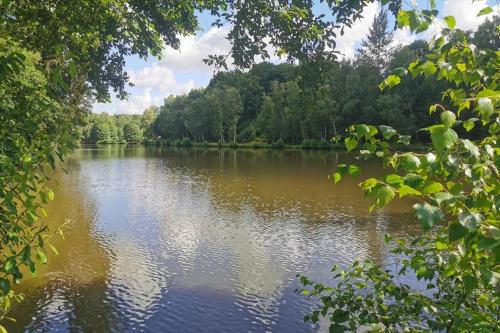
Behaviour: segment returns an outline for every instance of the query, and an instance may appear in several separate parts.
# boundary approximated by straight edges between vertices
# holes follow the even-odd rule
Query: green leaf
[[[390,140],[396,133],[396,132],[393,128],[389,126],[381,125],[379,128],[382,134],[384,139],[386,140]]]
[[[480,241],[478,243],[478,250],[490,250],[498,246],[500,246],[500,240],[496,240],[492,238],[487,238],[481,237]]]
[[[368,126],[364,124],[359,124],[361,125],[356,125],[356,131],[359,136],[364,136],[369,134],[370,132],[370,130]]]
[[[479,268],[480,276],[484,284],[489,284],[493,286],[497,285],[498,281],[498,273],[493,272],[489,269],[485,267],[481,267]]]
[[[397,185],[403,183],[404,181],[403,177],[400,176],[396,174],[390,174],[385,177],[385,182],[391,185]]]
[[[448,233],[449,241],[452,242],[456,241],[464,237],[468,233],[467,229],[460,224],[455,222],[449,224],[448,229]]]
[[[333,173],[332,177],[334,184],[336,184],[340,181],[342,177],[340,173],[338,172],[334,172],[336,173]]]
[[[410,25],[410,17],[409,12],[404,10],[400,10],[397,15],[397,21],[398,25],[400,28],[405,27]]]
[[[489,98],[496,97],[500,97],[500,91],[489,89],[485,89],[477,93],[476,97],[480,98],[485,97],[491,97]]]
[[[458,215],[458,219],[461,225],[470,230],[475,230],[480,223],[481,223],[483,219],[481,215],[481,214],[474,212],[464,212]]]
[[[387,185],[383,184],[379,184],[371,191],[371,195],[375,200],[376,202],[375,207],[379,207],[378,208],[382,207],[386,205],[395,197],[395,193],[393,188]]]
[[[454,17],[452,16],[447,16],[443,18],[443,19],[447,25],[450,29],[454,29],[456,25],[456,21]]]
[[[361,187],[365,190],[369,191],[375,187],[378,183],[377,179],[373,178],[368,178],[368,179],[361,183]]]
[[[413,205],[414,211],[415,209],[416,216],[424,230],[428,230],[429,229],[444,218],[444,214],[439,207],[432,206],[426,203],[422,204],[423,203],[417,203]]]
[[[403,67],[398,67],[391,70],[391,73],[399,77],[400,77],[407,74],[407,69]]]
[[[453,126],[453,125],[456,121],[456,116],[453,112],[449,111],[445,111],[441,113],[440,118],[443,125],[448,128]]]
[[[465,149],[467,149],[471,154],[473,156],[476,158],[479,158],[480,154],[479,149],[476,145],[469,140],[467,139],[466,139],[462,141]]]
[[[358,144],[358,140],[357,140],[353,138],[349,137],[345,139],[344,142],[348,152],[349,152],[356,148]]]
[[[46,264],[47,262],[47,258],[45,254],[46,253],[44,253],[40,250],[37,251],[37,256],[39,260],[42,264]]]
[[[331,317],[331,320],[335,323],[341,323],[346,322],[349,318],[349,312],[341,310],[342,309],[338,309],[334,311]]]
[[[337,167],[337,171],[341,176],[346,174],[348,170],[348,166],[344,164],[338,164]]]
[[[74,62],[70,62],[68,67],[68,71],[72,79],[75,79],[77,73],[77,69],[75,64]]]
[[[349,330],[346,326],[338,324],[331,324],[329,328],[329,333],[341,333],[345,332]]]
[[[380,90],[384,90],[386,88],[391,88],[399,84],[400,84],[401,80],[399,76],[394,75],[390,75],[385,79],[384,79],[382,83],[379,86]]]
[[[423,193],[428,194],[430,194],[442,191],[444,188],[442,184],[437,182],[431,182],[431,183],[425,186],[423,190]]]
[[[14,267],[15,267],[16,263],[15,259],[14,258],[10,258],[5,262],[4,267],[5,271],[7,272],[11,272]]]
[[[0,289],[2,290],[3,294],[3,295],[7,295],[9,293],[10,289],[10,283],[7,279],[3,278],[0,278]]]
[[[48,189],[47,191],[47,195],[50,201],[51,199],[51,202],[54,198],[54,192],[52,190]]]
[[[437,70],[436,66],[430,61],[428,61],[426,62],[420,66],[420,70],[423,72],[425,77],[428,77],[435,73]]]
[[[398,143],[401,143],[405,145],[409,145],[411,141],[411,136],[409,135],[400,135],[399,138]]]
[[[416,188],[420,186],[424,181],[424,179],[422,176],[412,173],[410,173],[404,176],[404,180],[405,184],[411,187]]]
[[[477,287],[477,280],[473,275],[467,274],[463,277],[463,281],[465,289],[468,292],[470,292]]]
[[[475,125],[475,121],[477,121],[477,119],[476,118],[472,118],[463,122],[463,126],[466,131],[469,132],[473,129]]]
[[[451,148],[456,143],[458,139],[458,135],[453,129],[445,127],[444,125],[435,125],[430,128],[431,135],[431,139],[434,147],[438,152],[442,152],[443,150]]]
[[[407,154],[409,155],[406,155],[402,163],[405,168],[410,171],[410,170],[414,170],[420,167],[421,163],[420,159],[416,156],[412,154]]]
[[[500,228],[493,226],[488,226],[487,228],[491,236],[496,239],[500,239]]]
[[[400,198],[409,195],[415,195],[417,196],[422,195],[420,194],[422,193],[417,190],[413,189],[413,188],[403,184],[401,184],[398,188]]]
[[[492,102],[490,98],[483,97],[478,100],[478,104],[479,112],[481,115],[483,119],[488,119],[494,111],[494,107]]]
[[[493,12],[493,10],[490,6],[486,7],[480,10],[478,14],[477,15],[477,16],[481,16],[489,14]]]
[[[446,242],[439,240],[435,242],[436,249],[440,250],[444,250],[448,249],[448,244]]]
[[[437,204],[441,206],[442,203],[447,203],[447,202],[452,200],[454,197],[453,195],[447,192],[439,192],[434,194],[434,200],[435,200]]]
[[[351,176],[356,177],[360,175],[361,173],[361,168],[355,165],[349,165],[348,168],[348,172]]]

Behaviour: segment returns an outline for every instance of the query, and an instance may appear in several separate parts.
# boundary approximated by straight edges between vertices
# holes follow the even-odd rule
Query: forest
[[[331,140],[344,135],[347,128],[354,123],[384,124],[398,129],[401,133],[414,135],[414,143],[429,143],[429,136],[417,130],[433,124],[439,117],[435,114],[429,114],[428,109],[431,104],[441,98],[441,92],[451,86],[433,77],[404,78],[400,84],[389,91],[383,91],[378,87],[389,73],[400,70],[424,55],[430,47],[425,40],[417,40],[406,46],[394,45],[393,32],[390,32],[387,11],[382,11],[374,20],[369,34],[363,41],[354,58],[338,62],[325,62],[322,67],[321,84],[304,83],[302,75],[307,68],[286,63],[278,64],[263,62],[255,65],[247,72],[236,70],[216,73],[205,89],[195,89],[184,95],[167,97],[160,107],[151,106],[141,115],[124,115],[92,114],[88,123],[83,130],[83,143],[123,143],[160,142],[177,145],[189,145],[193,142],[245,143],[267,143],[299,145],[304,148],[327,148]],[[481,47],[495,49],[500,48],[500,39],[494,28],[500,21],[497,15],[493,20],[486,20],[475,33],[468,33],[473,42]]]

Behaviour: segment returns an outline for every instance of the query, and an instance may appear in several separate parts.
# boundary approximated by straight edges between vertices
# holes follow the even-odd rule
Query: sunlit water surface
[[[304,274],[315,280],[328,282],[332,263],[346,265],[356,259],[370,258],[382,263],[388,256],[383,240],[385,233],[403,235],[415,232],[415,224],[407,209],[408,201],[395,204],[382,211],[368,214],[368,205],[357,186],[360,179],[348,179],[335,187],[327,177],[338,163],[351,162],[345,154],[332,152],[304,151],[164,149],[137,147],[110,147],[79,149],[65,165],[67,173],[60,172],[55,177],[56,198],[49,208],[51,230],[69,219],[64,229],[65,241],[53,236],[52,242],[59,250],[60,256],[50,255],[48,264],[41,269],[36,278],[27,280],[20,286],[27,299],[10,314],[18,320],[9,327],[14,332],[300,332],[328,330],[325,322],[315,326],[303,322],[302,317],[312,306],[311,300],[297,294],[297,274]],[[381,171],[375,163],[361,163],[364,176],[380,175]]]

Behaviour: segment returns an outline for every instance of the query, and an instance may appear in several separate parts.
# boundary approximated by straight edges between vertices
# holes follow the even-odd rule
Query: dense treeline
[[[150,130],[154,121],[157,116],[158,111],[157,107],[152,106],[144,111],[142,115],[110,115],[106,113],[98,114],[91,114],[86,125],[82,128],[83,143],[98,143],[102,144],[111,143],[142,143],[146,140],[152,138],[152,134]]]
[[[428,109],[433,102],[440,100],[442,92],[447,88],[446,84],[433,78],[404,79],[397,87],[388,91],[381,91],[378,86],[387,74],[405,67],[426,53],[429,48],[427,41],[418,40],[406,46],[393,47],[393,35],[388,30],[387,12],[381,12],[375,19],[367,37],[362,43],[354,59],[323,64],[321,86],[305,87],[301,78],[306,68],[289,64],[274,64],[266,62],[255,65],[249,72],[229,71],[217,73],[205,89],[196,89],[185,95],[168,97],[157,112],[154,108],[146,110],[144,115],[124,116],[94,115],[84,134],[84,142],[141,142],[146,139],[173,142],[185,141],[243,143],[257,141],[275,142],[308,146],[323,145],[332,138],[344,134],[346,128],[354,123],[384,124],[396,128],[405,134],[414,134],[417,141],[424,142],[429,139],[417,131],[436,121],[436,115],[429,114]],[[491,29],[497,24],[487,20],[471,38],[479,45],[486,44],[493,48],[499,44],[498,33]]]

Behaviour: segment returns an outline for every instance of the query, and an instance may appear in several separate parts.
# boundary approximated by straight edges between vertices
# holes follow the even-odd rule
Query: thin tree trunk
[[[335,137],[337,137],[337,133],[335,123],[333,119],[333,117],[330,117],[332,124],[334,132]]]

